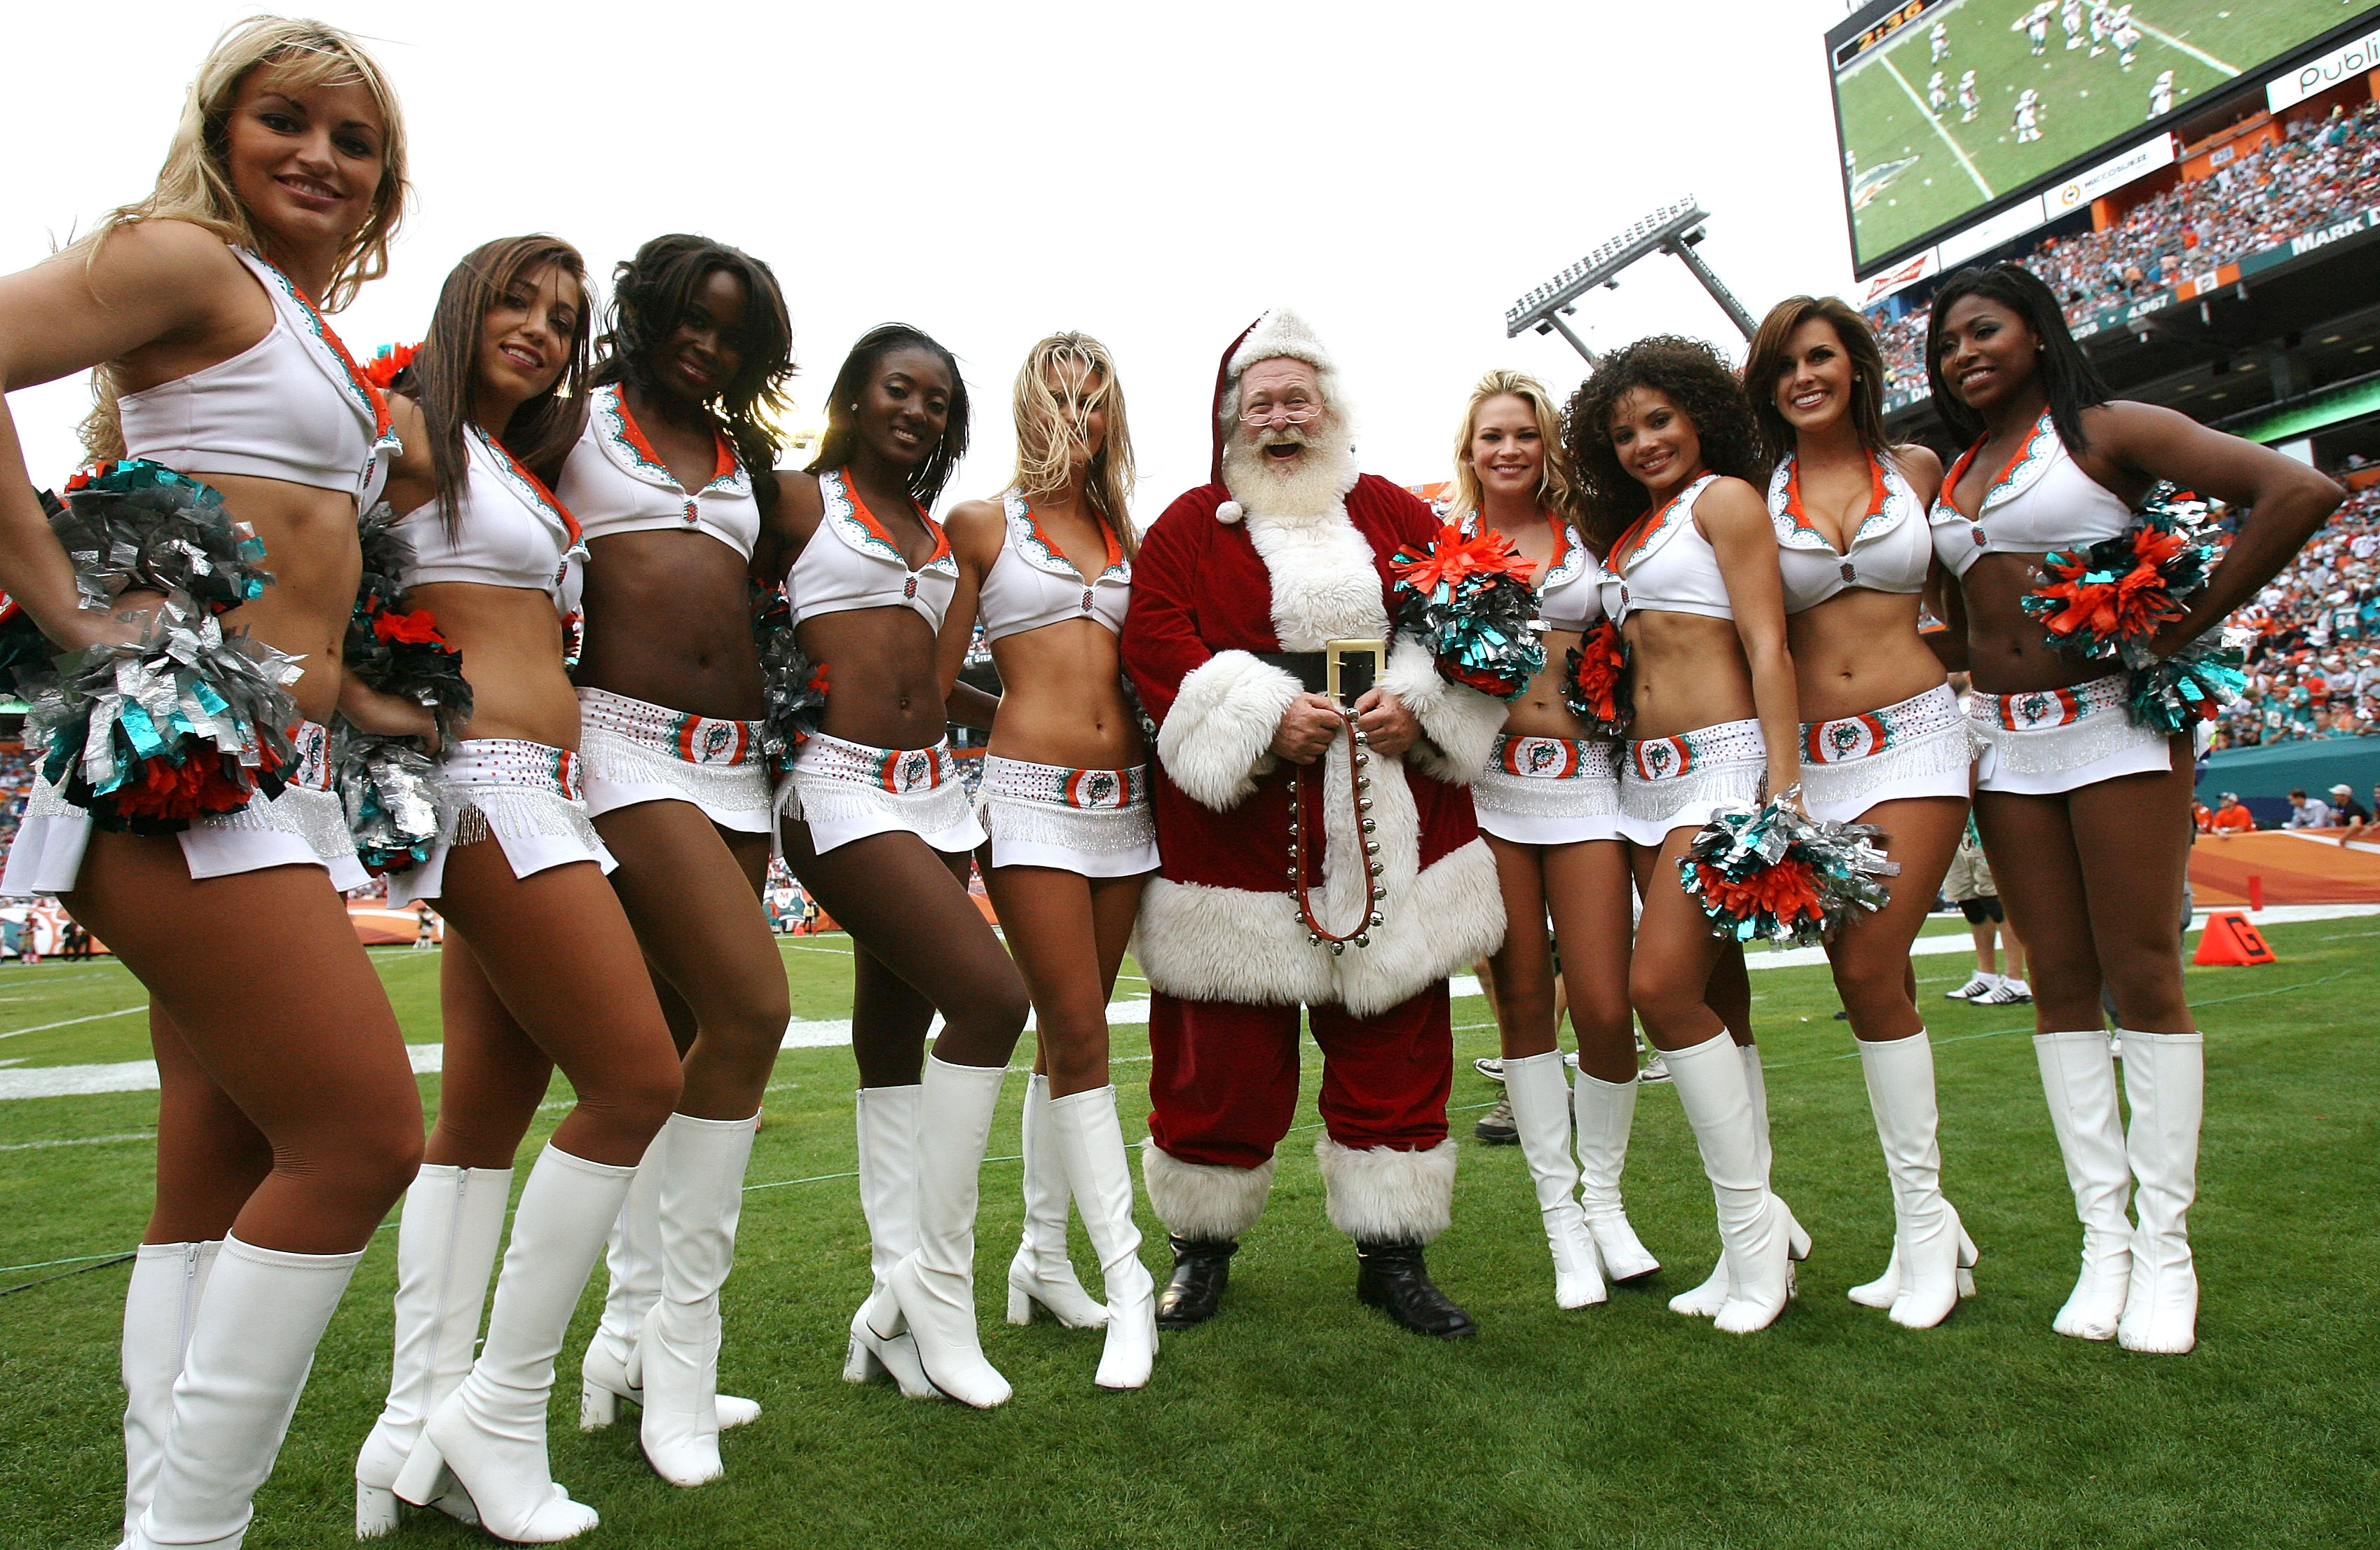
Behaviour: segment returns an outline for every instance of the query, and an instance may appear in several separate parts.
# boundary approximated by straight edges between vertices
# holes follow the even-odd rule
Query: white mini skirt
[[[1621,832],[1618,745],[1613,743],[1500,733],[1487,762],[1471,785],[1479,829],[1498,838],[1519,844],[1555,845],[1620,839]]]
[[[986,839],[946,741],[926,748],[884,750],[820,733],[813,733],[801,744],[791,770],[777,789],[778,810],[808,825],[814,853],[822,854],[852,842],[880,833],[901,831],[916,834],[932,848],[944,853],[971,853]]]
[[[1998,695],[1978,692],[1970,696],[1967,715],[1985,745],[1977,765],[1978,790],[2022,794],[2058,794],[2119,777],[2172,769],[2168,734],[2132,723],[2126,711],[2127,684],[2123,674],[2114,674],[2064,688]]]
[[[1098,878],[1136,876],[1159,866],[1147,765],[1123,769],[1078,769],[988,756],[978,798],[982,826],[990,837],[992,865],[1042,867]]]
[[[693,804],[722,829],[765,834],[774,829],[771,781],[761,744],[761,722],[699,717],[596,688],[578,688],[581,721],[579,762],[589,817],[645,803],[674,800]]]
[[[1801,776],[1804,811],[1818,821],[1851,822],[1874,806],[1888,801],[1925,797],[1968,797],[1975,750],[1981,745],[1953,692],[1945,684],[1881,709],[1824,721],[1802,723]]]
[[[1620,780],[1621,833],[1633,843],[1658,847],[1673,829],[1702,827],[1722,806],[1758,805],[1767,763],[1765,740],[1758,721],[1747,719],[1699,728],[1673,737],[1631,740],[1626,745]]]
[[[592,861],[607,875],[617,866],[590,822],[579,783],[577,756],[570,751],[524,740],[478,739],[455,743],[439,767],[438,777],[456,815],[453,834],[441,840],[419,866],[387,874],[388,898],[391,908],[442,895],[443,868],[453,847],[492,839],[500,844],[516,879],[573,862]]]

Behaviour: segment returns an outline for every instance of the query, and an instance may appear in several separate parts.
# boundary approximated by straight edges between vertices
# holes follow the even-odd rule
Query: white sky
[[[1822,39],[1844,0],[1451,4],[1361,3],[876,5],[327,4],[311,13],[366,36],[403,97],[419,200],[383,279],[334,322],[358,357],[383,341],[418,339],[450,265],[481,240],[542,228],[577,243],[601,276],[650,235],[691,229],[769,260],[785,287],[796,331],[796,399],[810,408],[858,333],[892,318],[924,326],[955,351],[978,401],[976,447],[952,485],[952,499],[996,492],[1009,474],[1008,385],[1026,348],[1046,332],[1076,327],[1104,339],[1120,362],[1141,464],[1140,519],[1207,477],[1208,397],[1220,348],[1268,304],[1303,310],[1335,353],[1359,412],[1363,466],[1408,484],[1444,478],[1455,416],[1481,371],[1512,365],[1568,394],[1584,365],[1560,337],[1503,338],[1502,311],[1517,296],[1647,211],[1691,192],[1713,213],[1702,252],[1755,316],[1784,295],[1852,285]],[[107,3],[12,10],[9,88],[0,94],[0,265],[18,270],[151,186],[188,80],[212,39],[249,3]],[[1704,334],[1740,357],[1741,338],[1675,260],[1658,258],[1582,302],[1573,324],[1598,349],[1658,330]],[[88,389],[79,379],[10,395],[36,479],[55,484],[71,469]]]

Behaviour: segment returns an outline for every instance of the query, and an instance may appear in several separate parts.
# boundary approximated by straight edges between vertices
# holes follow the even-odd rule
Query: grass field
[[[1864,262],[2006,194],[2148,121],[2151,86],[2162,71],[2174,71],[2173,113],[2186,113],[2192,101],[2351,16],[2337,0],[2138,0],[2131,14],[2142,37],[2131,69],[2125,70],[2113,45],[2094,57],[2084,6],[2082,47],[2069,50],[2059,11],[2050,15],[2046,53],[2035,57],[2026,32],[2010,27],[2033,10],[2034,0],[1956,0],[1905,29],[1890,44],[1856,64],[1839,82],[1839,103],[1853,174],[1885,181],[1854,214],[1859,257]],[[2013,118],[2019,94],[2028,87],[2041,93],[2040,139],[2020,144]],[[1961,75],[1974,71],[1980,106],[1973,121],[1964,121],[1957,92]],[[1937,19],[1947,25],[1949,53],[1937,63],[1929,33]],[[1949,102],[1940,111],[1929,107],[1928,81],[1940,70]]]
[[[722,1386],[764,1402],[762,1421],[726,1438],[727,1478],[693,1493],[663,1486],[641,1462],[632,1427],[579,1435],[567,1387],[553,1411],[555,1474],[605,1517],[590,1544],[787,1546],[2061,1545],[2369,1544],[2380,1475],[2372,1265],[2380,1186],[2380,918],[2272,926],[2278,965],[2192,972],[2190,990],[2208,1032],[2209,1106],[2194,1233],[2206,1292],[2195,1354],[2158,1359],[2054,1337],[2046,1325],[2071,1281],[2077,1237],[2020,1009],[1970,1009],[1937,999],[1967,965],[1958,955],[1918,960],[1938,1047],[1947,1188],[1983,1249],[1979,1294],[1937,1332],[1907,1332],[1842,1296],[1885,1262],[1890,1211],[1858,1068],[1822,969],[1767,970],[1753,978],[1774,1112],[1777,1184],[1817,1239],[1798,1301],[1772,1331],[1738,1339],[1665,1309],[1716,1257],[1710,1198],[1670,1090],[1645,1089],[1627,1179],[1634,1222],[1667,1270],[1597,1309],[1561,1314],[1518,1150],[1472,1144],[1468,1124],[1496,1096],[1466,1061],[1495,1047],[1483,1002],[1458,1001],[1457,1125],[1464,1142],[1453,1229],[1431,1253],[1439,1279],[1479,1318],[1482,1338],[1449,1347],[1405,1335],[1352,1300],[1353,1255],[1324,1223],[1309,1126],[1289,1138],[1269,1215],[1247,1238],[1223,1317],[1165,1341],[1153,1386],[1125,1396],[1092,1388],[1098,1334],[1000,1324],[998,1290],[1018,1221],[1014,1076],[987,1169],[978,1285],[988,1353],[1016,1386],[1015,1401],[988,1415],[839,1382],[844,1326],[868,1276],[855,1187],[848,1053],[787,1051],[754,1156],[729,1314]],[[111,1544],[121,1481],[115,1352],[126,1267],[42,1264],[129,1248],[145,1217],[153,1093],[0,1102],[0,1545]],[[261,1550],[349,1544],[350,1463],[385,1382],[395,1234],[382,1234],[332,1327],[248,1544]],[[139,1004],[120,968],[55,964],[0,970],[0,1024],[22,1029]],[[50,1064],[139,1058],[142,1018],[128,1014],[0,1039],[0,1061]],[[843,1015],[849,975],[835,938],[786,948],[797,1015]],[[436,1037],[433,955],[376,955],[410,1038]],[[1116,1036],[1129,1132],[1143,1111],[1141,1029]],[[411,1519],[398,1544],[487,1544],[433,1514]],[[571,1374],[598,1307],[600,1271],[566,1348]]]

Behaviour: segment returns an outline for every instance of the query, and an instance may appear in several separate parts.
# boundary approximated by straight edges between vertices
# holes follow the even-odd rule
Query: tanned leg
[[[1073,872],[1032,866],[1004,866],[986,871],[986,883],[1013,955],[1030,993],[1038,1031],[1036,1069],[1048,1076],[1052,1099],[1109,1084],[1107,1008],[1146,878],[1087,878]]]
[[[2191,839],[2188,813],[2192,771],[2186,762],[2179,771],[2129,776],[2091,785],[2068,794],[2068,811],[2076,852],[2081,859],[2092,940],[2124,1029],[2152,1033],[2187,1033],[2195,1029],[2184,998],[2180,934],[2174,926],[2180,914]]]
[[[2067,795],[2033,795],[1985,791],[1977,793],[1976,815],[2006,915],[2009,934],[2021,936],[2029,945],[2037,1031],[2045,1033],[2102,1028],[2105,1017],[2100,1004],[2101,967],[2094,940],[2082,867],[2070,823]],[[2177,906],[2163,917],[2169,931]]]
[[[1547,848],[1507,841],[1492,834],[1485,836],[1495,859],[1508,926],[1502,945],[1488,959],[1493,1007],[1499,1023],[1502,1058],[1520,1059],[1543,1054],[1557,1047],[1554,977],[1547,931],[1548,890],[1545,858],[1553,853]]]
[[[1925,922],[1963,830],[1968,805],[1956,797],[1930,797],[1886,802],[1862,814],[1858,821],[1885,830],[1887,854],[1901,867],[1898,875],[1884,879],[1889,897],[1886,907],[1874,914],[1855,910],[1828,951],[1835,983],[1855,1037],[1871,1042],[1888,1042],[1913,1035],[1925,1025],[1914,1005],[1910,949]]]
[[[1542,852],[1546,893],[1562,961],[1562,986],[1568,990],[1570,1017],[1576,1034],[1581,1070],[1605,1083],[1618,1084],[1634,1080],[1637,1067],[1630,992],[1633,883],[1625,842],[1600,841],[1548,848]]]
[[[162,1005],[152,998],[150,1013],[152,1045],[161,1072],[155,1204],[143,1241],[152,1243],[222,1240],[253,1191],[273,1169],[272,1144],[223,1089],[215,1084]]]
[[[1676,862],[1688,850],[1695,829],[1688,826],[1671,829],[1658,849],[1631,843],[1631,860],[1644,902],[1630,967],[1630,998],[1655,1047],[1665,1050],[1693,1047],[1734,1026],[1709,1001],[1715,995],[1730,1001],[1725,960],[1732,957],[1740,974],[1742,958],[1713,934],[1699,903],[1685,894],[1678,879]],[[1748,980],[1742,998],[1748,1011]]]

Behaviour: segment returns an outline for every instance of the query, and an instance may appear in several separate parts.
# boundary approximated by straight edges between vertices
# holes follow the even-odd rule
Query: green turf
[[[2093,59],[2086,28],[2084,47],[2069,52],[2058,15],[2051,13],[2047,53],[2035,58],[2026,34],[2010,25],[2032,10],[2032,0],[1962,0],[1904,30],[1888,46],[1857,65],[1840,83],[1839,100],[1847,147],[1862,172],[1915,158],[1854,215],[1859,255],[1863,263],[2019,188],[2148,122],[2150,85],[2164,69],[2175,71],[2174,115],[2186,115],[2193,100],[2352,14],[2334,0],[2139,0],[2132,14],[2143,34],[2132,69],[2125,71],[2113,46]],[[2030,86],[2046,103],[2040,139],[2019,144],[2013,120],[2018,94]],[[1975,70],[1981,108],[1973,123],[1962,122],[1956,91],[1962,72]],[[1937,18],[1947,24],[1951,53],[1937,64],[1931,61],[1930,28]],[[1950,100],[1941,113],[1928,115],[1928,79],[1939,69]]]
[[[1984,1251],[1980,1294],[1938,1332],[1904,1332],[1842,1296],[1883,1265],[1891,1221],[1859,1072],[1821,969],[1755,975],[1774,1115],[1777,1184],[1817,1238],[1798,1301],[1772,1331],[1733,1338],[1663,1307],[1714,1259],[1710,1199],[1671,1091],[1645,1089],[1627,1181],[1633,1219],[1668,1270],[1597,1309],[1561,1314],[1519,1153],[1472,1144],[1467,1127],[1495,1091],[1459,1063],[1454,1099],[1463,1154],[1453,1230],[1431,1252],[1435,1272],[1483,1325],[1481,1338],[1448,1347],[1402,1334],[1352,1300],[1353,1256],[1324,1223],[1309,1122],[1285,1144],[1273,1203],[1239,1257],[1224,1316],[1165,1342],[1154,1385],[1129,1396],[1092,1388],[1099,1335],[999,1323],[999,1286],[1018,1220],[1014,1077],[986,1175],[979,1285],[987,1352],[1016,1386],[1014,1402],[989,1415],[839,1382],[844,1326],[867,1281],[865,1236],[855,1195],[848,1052],[787,1052],[754,1157],[722,1364],[724,1386],[765,1403],[762,1421],[726,1438],[727,1479],[692,1493],[662,1485],[641,1463],[631,1428],[579,1435],[568,1387],[554,1408],[556,1475],[604,1513],[599,1545],[2292,1545],[2368,1543],[2376,1470],[2372,1309],[2380,919],[2271,926],[2277,966],[2192,972],[2191,991],[2208,1030],[2210,1107],[2194,1230],[2206,1293],[2196,1354],[2157,1359],[2054,1337],[2046,1324],[2071,1280],[2076,1236],[2020,1009],[1969,1009],[1937,999],[1962,958],[1920,960],[1938,1048],[1947,1187]],[[0,1545],[109,1544],[120,1480],[115,1351],[126,1270],[113,1265],[0,1298]],[[128,1246],[144,1215],[153,1093],[0,1103],[0,1264],[15,1266]],[[394,1234],[382,1234],[333,1326],[249,1543],[259,1550],[348,1544],[349,1467],[385,1381]],[[0,974],[4,1011],[127,1004],[121,984],[51,965]],[[412,1037],[435,1032],[430,955],[378,955]],[[786,951],[797,1010],[835,1014],[847,970],[829,952]],[[129,1059],[138,1017],[82,1025],[43,1058]],[[1129,1131],[1139,1128],[1144,1031],[1116,1034]],[[433,1515],[409,1520],[399,1544],[486,1544]],[[1462,1055],[1493,1051],[1482,1002],[1457,1004]],[[566,1348],[572,1370],[598,1307],[600,1275]],[[55,1272],[12,1268],[0,1287]]]

